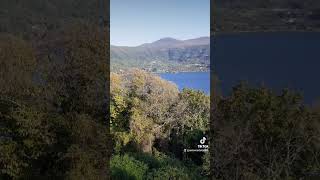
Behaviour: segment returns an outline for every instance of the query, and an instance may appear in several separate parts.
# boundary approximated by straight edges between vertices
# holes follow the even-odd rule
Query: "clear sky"
[[[110,32],[112,45],[131,46],[136,46],[145,43],[149,43],[166,37],[170,37],[183,40],[195,38],[203,36],[210,36],[210,0],[111,0]]]

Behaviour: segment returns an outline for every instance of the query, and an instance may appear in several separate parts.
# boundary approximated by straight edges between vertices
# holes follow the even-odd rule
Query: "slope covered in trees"
[[[77,179],[81,178],[92,179],[102,179],[108,177],[108,166],[111,140],[108,135],[109,127],[105,117],[106,113],[105,106],[107,99],[105,99],[108,67],[106,59],[107,44],[96,26],[80,24],[76,26],[65,27],[57,36],[48,36],[47,42],[49,42],[44,54],[38,54],[37,49],[33,47],[31,42],[10,34],[0,33],[0,72],[1,76],[0,85],[0,179]]]
[[[201,37],[196,39],[184,40],[179,40],[171,38],[164,38],[159,40],[152,43],[148,43],[140,45],[135,47],[117,46],[111,46],[111,63],[110,63],[112,71],[117,71],[126,69],[134,67],[137,68],[142,68],[148,71],[153,72],[178,71],[208,71],[210,63],[210,37]]]
[[[82,8],[92,7],[85,3],[80,8],[81,1],[13,1],[1,1],[0,65],[0,179],[107,179],[110,174],[115,179],[205,179],[209,176],[219,179],[296,179],[315,176],[320,169],[319,124],[319,108],[305,106],[297,95],[287,91],[277,94],[265,88],[252,88],[245,86],[237,86],[229,96],[216,98],[211,107],[213,117],[209,128],[209,97],[201,92],[186,90],[179,92],[174,85],[144,71],[134,70],[119,74],[111,73],[111,95],[107,96],[109,69],[106,59],[108,48],[106,43],[108,30],[104,33],[94,25],[86,24],[81,17],[72,25],[67,23],[66,17],[82,15]],[[199,153],[184,155],[183,149],[195,146],[203,135],[210,137],[210,148],[211,156]],[[79,14],[55,13],[57,9],[77,7]],[[55,19],[64,19],[62,25],[56,26]],[[41,24],[47,20],[49,24],[41,29]],[[52,8],[52,15],[45,15],[50,13],[46,7]],[[111,129],[114,141],[108,135]],[[39,32],[45,29],[44,37]],[[110,125],[107,119],[110,111]],[[106,105],[110,97],[110,107]],[[111,172],[107,171],[110,162]],[[48,18],[42,21],[41,17]]]
[[[214,11],[211,11],[211,15],[215,25],[214,31],[219,32],[228,32],[251,31],[320,31],[320,3],[316,0],[303,0],[305,1],[297,0],[215,0],[212,4]]]
[[[3,0],[0,4],[0,137],[0,179],[106,179],[109,174],[108,170],[111,141],[109,135],[109,125],[107,121],[108,110],[106,106],[108,102],[106,94],[107,89],[109,68],[107,59],[109,30],[99,27],[99,1],[89,0]],[[109,12],[105,11],[105,20]]]
[[[320,114],[319,110],[315,107],[309,107],[304,105],[300,95],[288,90],[284,90],[278,94],[266,88],[252,88],[245,84],[241,84],[235,87],[229,96],[222,98],[217,97],[214,101],[210,131],[211,137],[211,175],[217,179],[319,179],[320,166],[319,162],[320,158],[320,130],[319,132]]]
[[[115,142],[115,147],[114,155],[111,161],[111,170],[114,178],[160,179],[166,177],[185,179],[205,179],[210,177],[217,179],[266,179],[270,178],[283,179],[317,178],[320,168],[319,164],[320,156],[320,133],[319,129],[320,115],[318,108],[304,105],[301,96],[289,90],[284,90],[278,94],[265,87],[252,88],[244,83],[234,87],[230,95],[223,97],[215,95],[212,104],[211,120],[209,123],[209,97],[200,92],[185,89],[179,93],[174,85],[146,72],[139,70],[133,70],[122,74],[111,73],[111,129]],[[186,156],[183,152],[183,148],[192,148],[204,136],[210,137],[210,154],[197,153]]]
[[[111,102],[110,106],[111,118],[111,131],[114,136],[115,144],[115,154],[111,161],[111,168],[112,174],[115,179],[119,178],[130,177],[138,179],[167,179],[171,178],[186,179],[204,179],[206,176],[205,165],[209,161],[204,159],[203,153],[196,153],[185,159],[183,152],[183,148],[193,148],[207,131],[209,120],[209,97],[201,92],[185,89],[180,93],[175,85],[149,73],[137,69],[121,74],[111,73]]]

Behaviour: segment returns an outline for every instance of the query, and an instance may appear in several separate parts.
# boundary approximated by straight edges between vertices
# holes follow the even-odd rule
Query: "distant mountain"
[[[164,38],[154,42],[150,43],[146,43],[139,46],[134,47],[120,46],[111,46],[111,69],[114,70],[124,69],[134,67],[141,68],[145,69],[149,71],[203,71],[208,70],[210,62],[210,37],[200,37],[200,38],[185,40],[179,40],[172,38]]]
[[[152,43],[147,43],[140,46],[142,47],[153,48],[157,48],[170,47],[174,46],[183,42],[183,41],[172,38],[168,38],[170,37],[166,38],[163,38],[159,40]]]

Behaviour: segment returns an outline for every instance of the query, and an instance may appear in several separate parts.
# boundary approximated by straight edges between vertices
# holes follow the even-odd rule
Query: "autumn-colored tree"
[[[186,166],[182,160],[183,148],[191,148],[191,145],[195,145],[207,130],[209,118],[209,97],[202,92],[186,89],[179,93],[177,86],[160,78],[159,76],[137,69],[131,69],[130,71],[118,73],[111,73],[111,99],[110,103],[111,119],[111,130],[116,142],[114,161],[112,163],[113,178],[117,179],[121,176],[126,177],[138,173],[142,176],[140,171],[133,170],[134,166],[141,163],[147,165],[149,169],[142,171],[148,176],[143,178],[157,179],[162,177],[167,178],[172,178],[201,177],[201,166],[191,166],[197,163],[202,164],[202,154],[199,153],[187,160],[194,163],[186,163],[191,167]],[[160,165],[156,157],[158,153],[169,154],[177,159],[170,159],[170,162]],[[131,159],[126,156],[131,153],[135,153],[139,154],[133,156],[139,159]],[[193,173],[188,172],[190,167],[194,168]],[[125,160],[128,164],[121,162]],[[168,148],[169,144],[173,145]]]
[[[111,116],[112,128],[114,128],[115,132],[124,131],[132,135],[138,146],[140,146],[143,151],[151,152],[155,137],[160,134],[164,123],[167,123],[170,119],[170,109],[172,105],[176,100],[178,96],[178,90],[176,86],[158,77],[137,69],[135,69],[120,75],[112,74],[111,79]]]

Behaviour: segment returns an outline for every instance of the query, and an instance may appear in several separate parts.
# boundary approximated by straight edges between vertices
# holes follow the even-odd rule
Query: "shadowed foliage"
[[[231,95],[217,100],[213,114],[213,122],[210,130],[213,135],[213,147],[217,147],[211,151],[211,174],[217,179],[298,179],[302,177],[309,177],[310,173],[319,171],[319,142],[320,134],[318,129],[320,117],[318,112],[304,105],[300,96],[287,90],[283,90],[282,94],[277,94],[265,88],[251,88],[244,84],[241,84],[233,89]]]
[[[44,42],[49,44],[43,46],[41,53],[25,41],[11,35],[1,34],[1,68],[5,68],[1,72],[1,99],[0,114],[1,119],[0,126],[1,131],[0,140],[1,158],[0,162],[1,178],[17,179],[50,178],[60,179],[64,178],[73,179],[104,179],[108,177],[108,166],[110,150],[109,124],[106,119],[106,103],[108,102],[106,94],[106,84],[108,80],[108,63],[106,58],[107,46],[102,31],[91,25],[79,23],[49,35]]]

